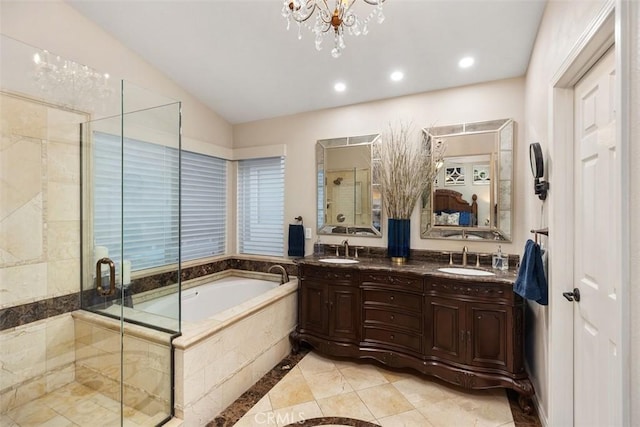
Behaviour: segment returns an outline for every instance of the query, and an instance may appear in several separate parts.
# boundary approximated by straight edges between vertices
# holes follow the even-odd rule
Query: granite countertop
[[[461,268],[462,266],[458,264],[451,265],[446,263],[423,260],[415,260],[411,259],[403,264],[397,264],[392,262],[389,258],[383,257],[368,257],[350,258],[358,261],[358,263],[344,264],[337,264],[318,261],[321,259],[332,258],[343,258],[345,257],[325,256],[320,256],[312,255],[296,260],[296,263],[338,269],[356,269],[382,271],[391,271],[401,273],[407,273],[432,276],[460,280],[464,281],[502,283],[511,285],[515,282],[517,275],[517,269],[501,270],[495,270],[485,265],[476,268],[474,263],[469,263],[466,268],[491,272],[496,275],[490,276],[476,276],[446,273],[438,270],[440,268],[454,267]]]

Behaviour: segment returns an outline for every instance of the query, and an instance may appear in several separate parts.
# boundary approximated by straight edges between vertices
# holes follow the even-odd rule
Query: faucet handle
[[[478,252],[476,255],[476,262],[475,266],[478,267],[480,267],[480,255]]]

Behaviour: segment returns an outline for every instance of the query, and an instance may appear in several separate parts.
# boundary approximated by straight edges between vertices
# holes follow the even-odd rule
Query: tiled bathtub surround
[[[295,327],[297,319],[297,281],[293,280],[245,303],[225,311],[207,320],[183,325],[182,336],[174,340],[175,352],[176,416],[184,420],[184,426],[201,426],[213,418],[259,379],[290,352],[289,334]]]

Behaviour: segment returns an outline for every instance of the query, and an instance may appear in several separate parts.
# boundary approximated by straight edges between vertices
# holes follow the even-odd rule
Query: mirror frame
[[[492,159],[491,170],[491,194],[490,207],[496,205],[497,209],[490,209],[491,218],[489,227],[445,226],[433,225],[432,189],[426,190],[431,192],[429,196],[425,198],[426,204],[422,207],[420,225],[422,239],[466,239],[500,241],[511,242],[512,238],[514,187],[514,175],[513,171],[515,150],[515,123],[511,118],[487,121],[457,124],[437,127],[423,128],[423,132],[426,142],[433,138],[444,139],[448,137],[490,133],[495,134],[494,152],[489,153]]]
[[[380,134],[371,134],[350,137],[346,137],[318,140],[316,144],[316,165],[317,231],[317,235],[346,235],[362,237],[382,237],[381,227],[382,219],[382,197],[377,180],[378,174],[374,169],[380,166],[373,158],[373,144],[380,140]],[[371,185],[367,193],[370,199],[371,213],[371,224],[365,225],[341,225],[325,223],[325,208],[327,204],[325,186],[325,170],[327,154],[327,150],[357,146],[369,146],[369,177]],[[377,216],[378,226],[374,223]]]

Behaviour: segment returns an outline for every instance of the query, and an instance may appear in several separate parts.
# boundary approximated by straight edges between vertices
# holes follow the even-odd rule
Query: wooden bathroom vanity
[[[291,336],[295,351],[301,342],[305,342],[322,353],[333,356],[375,360],[393,368],[410,368],[465,388],[476,389],[507,387],[519,392],[519,404],[526,413],[532,412],[530,397],[535,393],[524,368],[524,300],[511,289],[516,276],[511,272],[497,272],[495,276],[466,276],[441,273],[438,269],[441,265],[422,263],[394,266],[386,260],[362,260],[357,264],[343,265],[325,264],[311,258],[299,261],[298,326]]]

